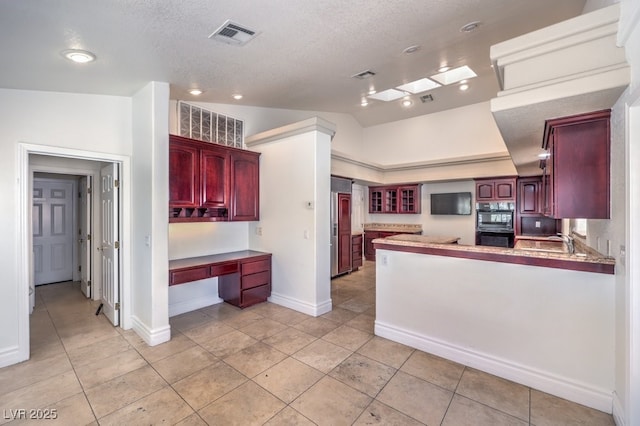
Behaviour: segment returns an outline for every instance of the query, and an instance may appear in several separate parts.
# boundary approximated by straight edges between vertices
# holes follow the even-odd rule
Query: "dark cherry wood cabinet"
[[[573,218],[606,219],[610,218],[610,109],[590,113],[548,120],[545,123],[543,146],[547,153],[547,158],[541,162],[543,173],[543,211],[546,215],[556,218]]]
[[[409,232],[399,232],[381,231],[377,231],[365,230],[364,235],[364,256],[366,260],[375,261],[375,249],[372,241],[378,238],[385,238],[390,236],[403,234],[407,234]],[[412,233],[413,234],[421,234],[421,231]]]
[[[347,193],[337,193],[337,205],[338,209],[337,214],[337,242],[338,246],[337,257],[337,273],[340,274],[351,271],[352,265],[352,247],[351,224],[351,194]]]
[[[383,213],[406,214],[419,214],[421,211],[421,184],[408,184],[410,185],[369,187],[369,213]]]
[[[508,178],[498,178],[476,179],[476,201],[478,202],[515,201],[516,195],[516,177],[510,177]]]
[[[351,270],[354,271],[358,270],[358,268],[363,266],[363,234],[356,234],[352,235],[351,242],[351,249],[352,257],[351,255],[352,261]]]
[[[211,221],[254,221],[259,219],[259,153],[194,140],[170,134],[169,155],[169,222]]]
[[[543,215],[543,199],[544,192],[542,175],[530,177],[518,178],[517,183],[515,230],[515,235],[542,236],[554,235],[561,230],[561,221]]]

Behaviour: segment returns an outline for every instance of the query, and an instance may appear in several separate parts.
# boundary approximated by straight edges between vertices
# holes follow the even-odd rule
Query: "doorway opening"
[[[101,310],[112,323],[126,329],[131,327],[128,284],[130,275],[129,252],[120,248],[130,235],[130,216],[122,213],[128,208],[129,189],[122,190],[119,184],[130,176],[130,161],[128,157],[46,146],[19,144],[18,148],[20,196],[18,211],[20,237],[17,252],[17,258],[20,271],[18,289],[23,296],[19,305],[19,357],[23,360],[29,359],[29,317],[35,301],[35,286],[46,282],[77,281],[85,297],[100,301],[105,307]]]

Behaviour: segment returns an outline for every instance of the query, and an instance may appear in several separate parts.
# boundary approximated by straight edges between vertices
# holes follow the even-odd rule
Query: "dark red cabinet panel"
[[[191,146],[180,144],[170,144],[169,153],[169,175],[171,178],[170,184],[169,201],[170,206],[196,208],[200,203],[200,179],[199,150]]]
[[[371,187],[369,189],[369,213],[384,213],[417,214],[421,212],[421,184],[409,184],[411,185]]]
[[[230,220],[235,221],[255,221],[259,219],[259,193],[257,189],[259,186],[259,157],[256,153],[250,152],[239,152],[235,151],[231,153],[231,185],[232,197],[230,216]]]
[[[511,177],[507,178],[476,179],[476,202],[484,202],[509,201],[511,202],[515,201],[516,195],[516,177]]]

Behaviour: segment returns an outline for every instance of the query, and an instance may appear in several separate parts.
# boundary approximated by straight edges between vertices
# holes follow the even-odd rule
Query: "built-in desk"
[[[271,254],[252,250],[241,251],[189,258],[173,260],[169,262],[169,286],[210,278],[218,277],[218,296],[228,303],[242,308],[266,301],[271,291]]]

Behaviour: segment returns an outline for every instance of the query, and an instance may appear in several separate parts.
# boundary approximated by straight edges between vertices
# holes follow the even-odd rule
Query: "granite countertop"
[[[368,231],[393,232],[406,233],[422,233],[422,225],[418,224],[407,224],[385,223],[365,223],[363,227],[365,232]]]
[[[576,241],[576,253],[570,254],[559,246],[560,241],[539,241],[542,239],[520,239],[515,248],[508,248],[488,246],[479,246],[452,244],[430,241],[430,236],[394,236],[396,237],[378,238],[373,241],[376,247],[392,250],[407,251],[446,256],[470,258],[474,259],[512,263],[554,267],[565,269],[583,270],[593,272],[614,273],[615,259],[601,254],[594,250],[584,245],[580,241]],[[421,238],[408,238],[406,237],[423,237]]]
[[[383,241],[384,242],[393,241],[399,244],[410,246],[416,245],[427,244],[449,244],[456,243],[461,237],[439,236],[420,235],[406,234],[397,235],[388,237],[383,239],[379,239],[373,240],[379,242]]]

